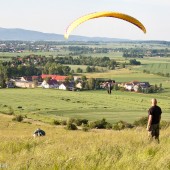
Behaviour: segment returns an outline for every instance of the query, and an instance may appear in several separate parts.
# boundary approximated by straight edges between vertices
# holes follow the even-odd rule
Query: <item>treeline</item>
[[[90,121],[86,119],[79,119],[71,118],[67,120],[61,120],[63,121],[58,120],[54,120],[53,123],[55,125],[64,125],[67,130],[76,130],[78,129],[77,126],[81,126],[81,129],[84,131],[89,131],[91,129],[108,129],[119,130],[130,129],[134,128],[141,127],[145,128],[147,124],[148,120],[148,118],[146,117],[141,117],[140,119],[136,120],[132,123],[127,123],[129,122],[123,121],[121,120],[113,124],[110,123],[104,118],[100,120],[92,121]],[[160,128],[165,129],[166,129],[170,126],[170,122],[165,121],[161,121],[160,126]]]
[[[129,48],[131,49],[122,49],[123,55],[123,57],[128,58],[143,58],[145,56],[153,57],[157,56],[164,57],[170,57],[170,50],[168,48],[162,49],[152,49],[138,48],[134,48],[136,49]]]
[[[83,56],[81,55],[77,57],[68,56],[58,57],[60,56],[55,57],[51,56],[52,57],[48,57],[36,55],[28,55],[30,56],[19,57],[15,57],[10,61],[4,61],[2,64],[5,66],[11,66],[11,65],[15,66],[22,65],[28,65],[43,66],[48,62],[60,64],[77,65],[84,65],[95,66],[108,67],[109,69],[113,69],[116,67],[116,63],[117,64],[115,60],[111,59],[108,57],[99,57]]]
[[[70,47],[65,47],[65,49],[71,52],[70,55],[75,54],[73,55],[82,54],[86,54],[91,53],[89,54],[94,53],[108,53],[109,52],[109,48],[100,48],[94,47],[94,48],[83,46],[68,46]]]
[[[81,55],[77,57],[68,56],[62,57],[56,57],[55,60],[57,63],[63,64],[76,65],[84,65],[95,66],[108,67],[110,69],[114,69],[116,65],[117,64],[115,60],[111,59],[108,57],[99,57],[83,56]]]

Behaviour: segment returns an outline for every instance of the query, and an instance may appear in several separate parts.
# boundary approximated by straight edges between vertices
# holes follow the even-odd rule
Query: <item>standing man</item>
[[[155,138],[158,142],[159,144],[159,132],[160,126],[159,128],[161,118],[161,114],[162,112],[160,107],[158,106],[157,105],[157,100],[153,98],[151,101],[152,106],[151,107],[148,111],[148,122],[147,126],[148,134],[150,139]]]
[[[107,89],[109,95],[110,93],[111,95],[111,89],[112,91],[111,87],[112,89],[111,84],[109,81]]]

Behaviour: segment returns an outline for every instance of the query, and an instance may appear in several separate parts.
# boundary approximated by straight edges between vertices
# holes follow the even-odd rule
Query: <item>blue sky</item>
[[[170,24],[169,20],[170,12],[170,0],[0,0],[0,27],[7,28],[20,28],[39,31],[43,32],[63,34],[70,23],[81,16],[90,13],[101,11],[114,11],[124,13],[132,16],[138,19],[143,23],[147,30],[147,34],[145,34],[135,26],[128,23],[128,22],[117,19],[109,18],[102,18],[91,20],[87,22],[82,24],[73,31],[71,35],[94,36],[102,37],[119,38],[124,38],[136,40],[166,40],[170,41]]]

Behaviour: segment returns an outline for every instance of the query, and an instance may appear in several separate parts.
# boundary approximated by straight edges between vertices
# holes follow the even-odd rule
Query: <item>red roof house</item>
[[[50,78],[57,81],[60,82],[66,81],[64,80],[68,77],[67,76],[53,75],[47,74],[49,75],[45,74],[43,74],[41,75],[42,79],[44,79],[48,77],[52,77]]]

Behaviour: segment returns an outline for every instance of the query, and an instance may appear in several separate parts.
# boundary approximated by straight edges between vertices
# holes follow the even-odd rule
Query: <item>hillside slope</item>
[[[37,122],[27,123],[29,122],[21,123],[11,122],[12,117],[0,114],[0,163],[7,169],[14,170],[19,169],[42,170],[40,169],[47,170],[63,169],[72,170],[70,169],[79,170],[116,170],[120,169],[123,170],[132,169],[136,170],[140,169],[147,170],[149,169],[170,170],[170,129],[161,130],[160,144],[153,143],[149,143],[147,139],[147,133],[145,129],[126,130],[122,131],[104,130],[92,130],[89,132],[84,132],[80,130],[76,131],[68,131],[63,128],[47,124],[37,124]],[[47,136],[33,139],[32,135],[33,131],[38,127],[39,127],[46,131]]]

